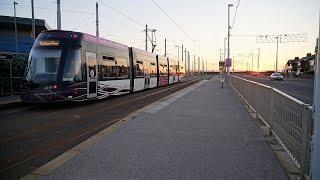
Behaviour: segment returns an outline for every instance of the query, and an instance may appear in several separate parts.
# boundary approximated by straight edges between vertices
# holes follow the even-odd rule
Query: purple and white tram
[[[23,86],[23,91],[21,98],[23,102],[38,103],[49,103],[63,101],[83,101],[91,99],[102,99],[114,95],[119,95],[142,90],[166,85],[177,82],[184,77],[184,69],[177,60],[161,56],[115,42],[87,34],[78,32],[52,30],[42,32],[37,38],[30,52],[26,74],[26,81]]]

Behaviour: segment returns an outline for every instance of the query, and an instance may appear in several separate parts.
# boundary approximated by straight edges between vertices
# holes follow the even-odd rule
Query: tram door
[[[93,98],[97,97],[97,77],[98,79],[97,68],[98,68],[97,66],[96,53],[88,52],[86,52],[86,56],[87,74],[87,98]]]

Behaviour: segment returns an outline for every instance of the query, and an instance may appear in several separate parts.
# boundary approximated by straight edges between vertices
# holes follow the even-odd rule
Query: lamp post
[[[15,40],[16,52],[16,56],[18,52],[18,47],[17,32],[17,28],[16,13],[16,5],[19,4],[15,1],[13,2],[14,4],[14,18],[15,32]]]
[[[179,54],[180,50],[179,52],[180,46],[176,45],[175,47],[177,47],[178,51],[178,56],[177,57],[179,62],[179,56],[180,52]]]
[[[277,44],[276,48],[277,46],[276,53],[276,66],[275,64],[276,68],[275,66],[275,71],[278,72],[278,47],[279,41],[279,37],[275,37],[276,39]]]
[[[35,37],[35,26],[34,11],[34,4],[33,0],[31,0],[31,4],[32,14],[32,31],[31,35],[34,41]]]
[[[60,4],[60,0],[57,0],[57,29],[60,30],[61,30],[61,13]]]
[[[257,63],[257,71],[259,77],[259,75],[260,61],[260,48],[258,48],[258,52]]]
[[[17,58],[18,52],[18,41],[17,28],[16,13],[16,6],[18,3],[14,1],[13,4],[14,2],[14,17],[15,33],[15,44],[16,48],[15,55],[15,59]],[[9,71],[10,75],[10,87],[11,95],[13,95],[13,89],[12,74],[12,63],[13,59],[12,58],[9,62],[10,70],[9,68],[10,73]]]
[[[230,21],[230,7],[234,6],[232,5],[234,4],[228,4],[228,51],[227,58],[230,59],[230,28],[231,30]],[[227,67],[227,74],[230,75],[230,67]]]

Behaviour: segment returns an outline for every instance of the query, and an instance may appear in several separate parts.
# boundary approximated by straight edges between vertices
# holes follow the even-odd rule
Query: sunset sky
[[[224,38],[227,34],[227,6],[229,2],[235,5],[231,10],[231,23],[233,20],[238,0],[154,0],[181,28],[180,30],[151,0],[103,0],[102,4],[100,0],[100,36],[112,40],[143,49],[145,45],[144,25],[147,24],[151,28],[157,29],[157,43],[156,52],[164,55],[164,37],[167,38],[169,56],[177,56],[178,49],[174,46],[183,44],[191,53],[208,60],[208,69],[218,70],[219,54],[219,49],[223,49]],[[288,34],[307,33],[307,41],[298,43],[284,43],[279,45],[279,69],[282,69],[287,60],[297,56],[302,57],[309,53],[314,53],[315,46],[318,29],[320,0],[241,0],[239,5],[235,22],[232,32],[233,36],[231,40],[231,57],[234,57],[236,70],[244,70],[251,59],[250,54],[254,54],[254,71],[257,67],[257,48],[261,48],[260,65],[260,70],[273,70],[275,66],[276,44],[256,44],[256,35],[273,34]],[[95,0],[61,0],[62,18],[62,29],[79,31],[95,35]],[[56,0],[34,0],[35,6],[35,18],[45,19],[52,28],[56,28]],[[19,3],[17,7],[17,17],[31,17],[30,0],[15,0]],[[0,5],[0,15],[13,16],[13,0],[1,0]],[[121,12],[132,19],[122,16],[117,12]]]

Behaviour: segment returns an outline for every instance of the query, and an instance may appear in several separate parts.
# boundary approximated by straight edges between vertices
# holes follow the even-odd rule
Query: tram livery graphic
[[[84,33],[69,31],[52,30],[42,32],[37,38],[30,52],[23,91],[21,98],[23,102],[40,103],[46,103],[64,101],[83,101],[91,99],[102,99],[114,95],[120,95],[141,90],[163,86],[177,82],[184,78],[185,72],[184,63],[176,59],[158,55],[119,43],[104,39]]]

